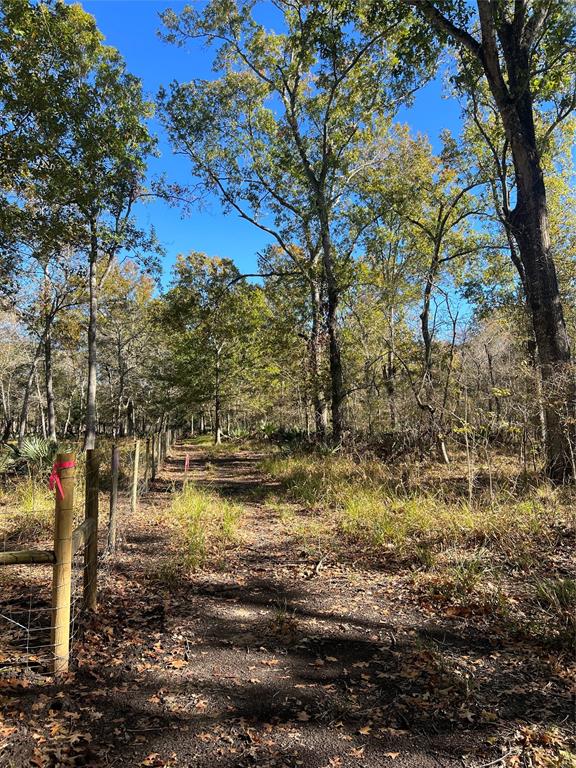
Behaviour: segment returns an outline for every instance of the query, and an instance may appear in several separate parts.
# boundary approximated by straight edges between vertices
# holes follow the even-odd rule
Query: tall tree
[[[23,209],[23,203],[29,199],[30,188],[33,182],[50,176],[68,129],[69,122],[77,112],[79,94],[90,72],[103,53],[102,38],[95,25],[93,18],[78,6],[52,0],[36,3],[25,0],[0,0],[0,267],[5,276],[18,257],[17,245],[22,236],[22,226],[29,227],[28,212]]]
[[[261,288],[243,281],[238,270],[230,260],[210,257],[194,252],[177,260],[173,286],[160,303],[158,315],[160,323],[168,333],[167,343],[170,351],[170,370],[165,370],[161,378],[178,386],[186,413],[192,404],[205,404],[214,410],[213,433],[215,443],[220,444],[223,430],[223,412],[244,392],[253,390],[255,380],[260,390],[265,386],[266,369],[261,358],[261,336],[267,310]]]
[[[326,293],[326,325],[328,337],[333,441],[339,444],[344,434],[343,411],[345,388],[339,331],[340,300],[347,281],[354,242],[339,226],[339,211],[359,169],[359,147],[370,140],[388,114],[409,94],[423,72],[427,71],[428,60],[406,46],[404,67],[400,64],[397,48],[406,36],[406,22],[396,14],[381,30],[360,37],[350,30],[347,4],[280,0],[276,5],[282,14],[282,33],[272,32],[256,20],[253,1],[212,0],[201,14],[188,5],[180,14],[168,10],[163,16],[167,39],[180,45],[199,37],[219,47],[215,62],[220,78],[173,86],[170,95],[162,94],[167,126],[176,150],[190,158],[195,175],[230,208],[271,235],[292,260],[299,261],[289,244],[295,240],[294,231],[309,230],[312,247],[307,250],[320,256]]]
[[[119,254],[128,250],[151,250],[155,242],[136,226],[132,208],[140,193],[148,155],[155,145],[146,125],[153,106],[144,99],[140,81],[126,72],[124,61],[117,51],[105,45],[93,17],[77,6],[57,1],[36,4],[25,0],[2,0],[0,7],[0,63],[3,76],[0,80],[0,156],[5,160],[0,179],[5,199],[2,213],[6,240],[18,238],[21,221],[26,219],[26,205],[47,207],[69,224],[65,237],[54,243],[53,252],[69,245],[87,255],[87,284],[89,296],[88,349],[88,375],[85,448],[94,448],[96,415],[98,294]]]
[[[462,83],[472,89],[479,73],[485,79],[505,133],[507,147],[514,163],[515,200],[504,207],[504,215],[518,248],[519,258],[517,263],[532,319],[544,387],[546,434],[547,472],[552,478],[561,479],[571,472],[570,431],[561,419],[562,403],[568,401],[573,412],[575,393],[573,375],[569,366],[571,355],[555,265],[551,250],[545,171],[542,155],[545,142],[555,130],[576,108],[576,10],[574,4],[560,0],[476,0],[476,13],[468,3],[455,0],[440,3],[433,0],[403,0],[425,17],[442,38],[450,40],[459,49],[464,61]]]

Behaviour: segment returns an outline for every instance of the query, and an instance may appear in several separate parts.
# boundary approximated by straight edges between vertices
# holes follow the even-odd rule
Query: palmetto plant
[[[49,440],[36,436],[30,436],[25,438],[18,452],[18,458],[26,463],[31,474],[36,475],[40,474],[47,466],[53,462],[57,447],[55,443]]]

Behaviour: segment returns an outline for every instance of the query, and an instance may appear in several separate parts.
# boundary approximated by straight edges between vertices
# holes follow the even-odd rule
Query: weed
[[[159,564],[148,569],[147,574],[150,581],[158,583],[169,588],[175,587],[182,580],[182,563],[175,560],[171,561],[163,561]]]
[[[538,542],[548,538],[554,521],[554,511],[551,507],[550,491],[528,500],[503,495],[487,504],[478,503],[471,505],[465,500],[443,496],[438,488],[435,492],[425,488],[413,488],[408,494],[390,474],[390,470],[379,462],[368,460],[358,463],[345,456],[319,456],[303,454],[294,456],[275,456],[264,461],[263,468],[269,474],[280,480],[293,499],[311,506],[337,522],[337,528],[349,538],[372,547],[393,550],[402,557],[411,558],[425,568],[433,568],[435,555],[448,546],[489,547],[504,556],[513,567],[529,564],[537,557]]]
[[[210,551],[219,551],[236,538],[238,525],[242,510],[240,506],[225,500],[215,494],[200,489],[189,483],[182,492],[176,496],[172,504],[171,513],[178,524],[184,547],[183,561],[187,567],[197,568],[203,565]]]
[[[536,602],[551,620],[544,623],[543,631],[546,636],[550,637],[550,627],[553,627],[554,638],[562,645],[576,648],[576,578],[559,578],[555,579],[543,579],[536,583]]]
[[[566,612],[576,614],[576,579],[566,578],[561,578],[557,579],[545,579],[537,583],[536,588],[537,599],[542,608],[551,609],[556,613],[561,613]]]
[[[52,513],[54,508],[54,501],[53,494],[45,483],[38,482],[32,478],[28,478],[19,482],[16,487],[17,504],[20,512],[25,514],[42,518]]]
[[[298,625],[296,617],[296,609],[289,610],[287,599],[286,598],[277,602],[275,612],[270,624],[271,631],[276,635],[287,641],[293,641],[297,635]]]

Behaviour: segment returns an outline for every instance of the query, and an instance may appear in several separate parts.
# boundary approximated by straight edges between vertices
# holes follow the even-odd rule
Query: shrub
[[[555,579],[543,579],[536,584],[536,599],[538,604],[552,620],[548,625],[553,627],[558,639],[561,643],[576,647],[576,578],[557,578]]]

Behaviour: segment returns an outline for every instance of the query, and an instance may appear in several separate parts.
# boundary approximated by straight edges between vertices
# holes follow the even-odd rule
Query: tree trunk
[[[387,361],[384,368],[384,385],[388,398],[388,402],[390,425],[391,431],[396,431],[398,422],[397,418],[396,397],[396,393],[394,355],[393,351],[389,350],[387,357]]]
[[[312,401],[314,412],[314,417],[316,440],[321,443],[325,442],[327,429],[327,410],[322,381],[321,370],[322,348],[321,317],[321,299],[319,285],[315,281],[311,287],[312,325],[309,347],[312,391]]]
[[[477,0],[480,41],[445,15],[439,5],[427,0],[406,0],[419,8],[432,25],[454,39],[469,51],[481,65],[503,125],[513,158],[516,186],[516,206],[504,212],[518,246],[521,263],[520,270],[537,344],[543,391],[546,426],[546,471],[551,478],[561,480],[572,473],[572,442],[570,432],[563,423],[563,412],[572,420],[574,410],[575,386],[570,364],[571,356],[554,262],[551,256],[545,184],[541,157],[536,138],[534,107],[530,84],[535,68],[538,39],[531,28],[536,11],[527,0],[517,0],[513,21],[509,20],[504,13],[495,13],[496,3]]]
[[[57,432],[55,404],[53,384],[52,347],[51,329],[48,320],[45,332],[44,349],[45,373],[45,383],[47,410],[48,432],[49,439],[53,442],[57,442]]]
[[[42,350],[43,340],[41,340],[35,351],[24,389],[22,405],[20,413],[18,431],[18,448],[22,447],[23,442],[26,432],[26,426],[28,417],[30,394],[35,378],[37,365],[41,355]]]
[[[430,308],[432,297],[432,291],[437,275],[440,262],[439,250],[440,244],[435,242],[434,247],[434,253],[431,261],[426,279],[423,297],[423,302],[422,311],[420,315],[422,340],[424,345],[423,376],[422,377],[422,388],[425,392],[426,399],[429,403],[433,396],[433,390],[432,371],[433,367],[432,350],[432,334],[430,330]]]
[[[86,404],[85,427],[84,450],[91,450],[95,448],[96,436],[96,407],[97,385],[97,323],[98,301],[98,290],[96,269],[97,265],[97,254],[98,246],[95,222],[91,222],[91,241],[89,259],[89,318],[87,339],[88,343],[88,382]]]
[[[540,151],[537,145],[533,101],[528,78],[531,68],[531,55],[524,28],[515,26],[497,29],[490,5],[477,0],[482,36],[482,46],[478,54],[500,115],[511,150],[514,167],[517,193],[515,208],[506,214],[520,254],[524,286],[535,335],[541,372],[546,426],[546,472],[551,478],[562,480],[572,472],[571,438],[563,422],[563,413],[573,414],[575,390],[570,364],[571,354],[554,262],[551,255],[546,194]],[[501,43],[507,71],[507,83],[503,76],[496,43],[497,38]]]
[[[135,411],[134,402],[132,398],[130,398],[127,403],[126,410],[126,431],[128,436],[133,436],[135,433]]]
[[[4,428],[0,442],[7,442],[10,438],[13,427],[13,420],[10,407],[10,392],[6,393],[4,382],[0,380],[0,389],[2,397],[2,401],[4,418]]]
[[[218,350],[217,354],[215,384],[215,399],[214,403],[215,407],[214,412],[214,442],[217,446],[221,444],[221,408],[220,385],[220,350]]]
[[[327,210],[323,201],[319,201],[319,215],[320,219],[323,263],[327,289],[327,326],[329,341],[329,363],[331,391],[332,441],[336,446],[342,442],[344,430],[343,410],[344,390],[343,370],[337,320],[340,292],[336,275],[334,271],[333,257]]]
[[[541,375],[546,430],[546,471],[551,478],[561,480],[571,473],[570,437],[562,422],[566,406],[570,414],[574,407],[574,382],[570,364],[571,355],[555,267],[550,251],[546,200],[543,177],[536,151],[530,153],[523,147],[517,148],[513,155],[517,165],[518,201],[515,209],[510,213],[510,222],[518,247],[524,270],[527,301],[535,336]]]
[[[35,376],[35,382],[38,401],[38,411],[40,418],[40,422],[42,433],[43,438],[46,439],[47,437],[46,421],[40,385],[36,369]]]

